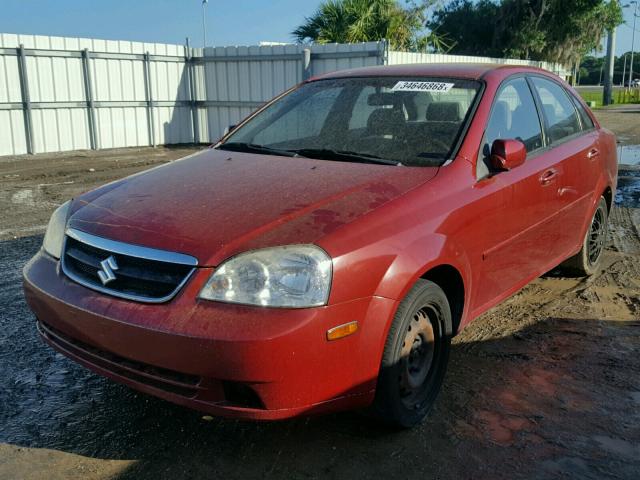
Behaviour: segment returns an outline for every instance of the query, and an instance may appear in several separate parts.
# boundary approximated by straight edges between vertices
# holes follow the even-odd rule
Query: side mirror
[[[493,167],[498,170],[510,170],[519,166],[525,162],[527,153],[525,145],[521,141],[513,139],[505,139],[507,140],[498,139],[493,142],[491,149],[490,161],[492,166]]]
[[[224,129],[223,137],[227,135],[237,127],[237,125],[235,124],[231,125],[230,125]]]

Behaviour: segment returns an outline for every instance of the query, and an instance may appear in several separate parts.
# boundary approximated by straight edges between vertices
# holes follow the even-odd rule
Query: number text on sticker
[[[392,91],[402,91],[425,92],[447,92],[453,88],[454,83],[434,82],[406,81],[399,81],[392,89]]]

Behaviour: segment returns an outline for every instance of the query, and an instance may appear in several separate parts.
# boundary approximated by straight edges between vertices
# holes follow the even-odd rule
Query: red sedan
[[[24,268],[24,289],[41,335],[51,346],[92,370],[144,392],[215,415],[254,419],[278,419],[304,414],[367,406],[385,422],[404,427],[419,423],[432,406],[445,377],[451,338],[473,319],[560,263],[582,276],[597,272],[601,261],[617,173],[615,137],[601,126],[575,92],[555,75],[534,68],[479,65],[424,65],[368,68],[334,73],[310,80],[283,94],[240,124],[211,149],[107,185],[65,203],[52,215],[41,250]]]

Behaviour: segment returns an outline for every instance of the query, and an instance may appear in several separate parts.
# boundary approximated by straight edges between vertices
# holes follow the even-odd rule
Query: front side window
[[[305,157],[347,161],[366,161],[414,166],[439,166],[451,158],[468,115],[480,89],[480,82],[463,79],[372,77],[321,80],[305,84],[273,103],[234,132],[217,148],[229,150],[245,148],[268,154],[296,154]]]
[[[581,131],[580,125],[574,105],[562,87],[554,82],[549,80],[538,77],[533,77],[532,80],[541,102],[543,113],[546,123],[548,137],[553,144]]]
[[[516,139],[522,141],[529,153],[542,147],[543,143],[540,121],[530,88],[524,78],[517,78],[506,83],[501,89],[495,100],[485,134],[485,140],[482,150],[483,157],[488,160],[493,142],[498,139]]]

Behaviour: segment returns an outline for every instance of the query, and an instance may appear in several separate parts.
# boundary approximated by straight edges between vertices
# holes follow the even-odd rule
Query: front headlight
[[[321,248],[311,245],[296,245],[270,248],[244,253],[225,261],[212,275],[198,296],[204,299],[224,302],[271,307],[286,307],[299,308],[326,305],[329,296],[332,271],[332,260]]]
[[[66,224],[71,203],[71,201],[67,201],[55,210],[50,219],[47,228],[43,242],[43,249],[50,255],[57,259],[61,258],[63,246]]]

